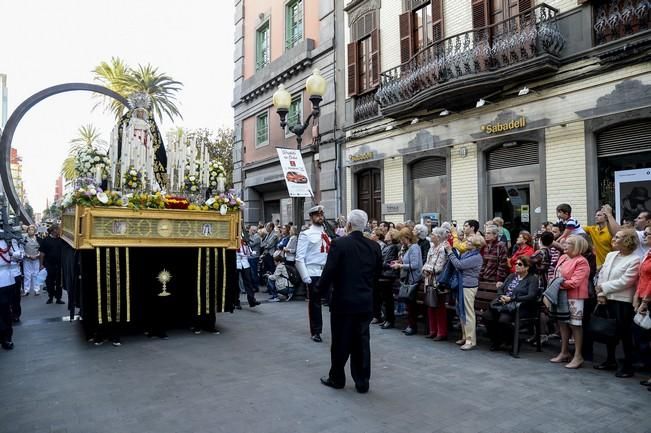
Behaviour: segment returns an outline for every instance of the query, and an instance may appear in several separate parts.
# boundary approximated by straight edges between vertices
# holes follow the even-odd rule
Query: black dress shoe
[[[242,306],[239,304],[235,305],[234,308],[238,310],[242,310]]]
[[[409,336],[414,335],[417,333],[416,330],[410,327],[407,327],[403,332],[404,334]]]
[[[355,388],[358,393],[364,394],[368,392],[369,390],[369,384],[367,383],[363,384],[357,384],[356,383]]]
[[[611,363],[606,361],[600,364],[594,364],[593,368],[598,370],[613,371],[617,369],[617,364],[615,363]]]
[[[51,304],[53,303],[53,299],[51,298],[49,298],[46,302],[46,304]]]
[[[383,329],[389,329],[394,328],[394,324],[386,321],[381,325],[382,330]]]
[[[447,341],[448,337],[446,336],[437,336],[433,338],[433,341]]]
[[[57,299],[56,302],[56,304],[65,304],[65,302],[59,299]]]
[[[261,304],[260,302],[256,300],[257,301],[253,301],[255,302],[249,304],[250,307],[252,308],[257,306]]]
[[[630,369],[619,369],[615,374],[616,377],[621,378],[629,378],[634,376],[634,371]]]
[[[14,346],[14,343],[10,341],[6,341],[2,343],[1,346],[4,350],[13,350]]]
[[[489,351],[499,351],[502,347],[502,345],[501,344],[497,344],[493,343],[495,344],[491,344],[489,348]]]
[[[321,341],[322,343],[322,339],[320,335],[320,334],[315,334],[311,336],[312,341],[320,343]]]
[[[379,319],[375,318],[374,317],[370,323],[371,324],[380,324],[382,323]]]
[[[646,380],[640,381],[640,385],[650,387],[651,385],[651,379]]]
[[[340,389],[344,388],[344,385],[340,385],[335,383],[329,376],[324,376],[320,378],[321,383],[326,386],[336,389]]]

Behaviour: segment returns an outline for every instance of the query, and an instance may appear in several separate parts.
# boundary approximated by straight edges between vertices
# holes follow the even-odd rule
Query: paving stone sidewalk
[[[579,371],[570,371],[546,361],[554,354],[549,347],[541,354],[526,346],[520,359],[513,359],[503,352],[489,352],[486,346],[464,353],[452,342],[433,342],[420,336],[405,337],[398,329],[384,330],[372,326],[372,366],[371,391],[365,396],[356,393],[350,376],[346,388],[338,391],[320,385],[319,380],[329,369],[329,332],[325,332],[323,345],[308,340],[306,302],[268,304],[218,316],[221,335],[202,334],[197,336],[183,330],[172,331],[168,341],[136,336],[123,339],[123,347],[94,347],[83,340],[80,323],[44,320],[65,316],[66,306],[44,305],[44,296],[23,298],[24,310],[23,323],[15,329],[16,350],[0,353],[0,433],[48,432],[52,433],[209,432],[347,433],[418,432],[651,432],[648,418],[651,396],[635,379],[617,379],[612,375],[594,370],[589,362]]]

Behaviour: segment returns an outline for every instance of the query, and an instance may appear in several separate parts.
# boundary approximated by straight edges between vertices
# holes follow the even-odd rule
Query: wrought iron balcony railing
[[[379,116],[379,107],[378,103],[375,98],[375,92],[370,92],[354,98],[354,121],[358,122],[370,119]]]
[[[649,24],[651,13],[651,0],[605,0],[595,5],[595,17],[594,21],[595,43],[598,45],[608,42],[649,29]]]
[[[556,21],[558,10],[543,3],[518,15],[486,27],[455,35],[429,45],[417,53],[408,61],[381,74],[381,83],[375,97],[382,109],[407,101],[425,92],[436,92],[436,88],[445,83],[462,78],[489,72],[498,71],[546,54],[558,57],[565,43]]]

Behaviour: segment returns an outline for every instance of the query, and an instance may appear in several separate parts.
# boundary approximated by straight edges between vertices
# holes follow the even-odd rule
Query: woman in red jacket
[[[639,279],[636,292],[633,299],[633,306],[636,313],[641,313],[650,314],[649,309],[649,304],[651,304],[651,249],[646,253],[640,266]],[[651,245],[651,227],[646,227],[643,235],[644,237],[643,246],[650,247]],[[651,379],[640,381],[641,385],[649,387],[648,390],[651,391]]]
[[[523,256],[527,256],[529,257],[534,254],[533,243],[533,239],[531,235],[528,231],[521,231],[516,241],[517,249],[509,260],[510,273],[516,273],[515,265],[519,257]]]
[[[564,244],[564,255],[560,257],[556,267],[555,276],[565,279],[559,288],[566,290],[569,306],[570,317],[568,321],[558,321],[561,337],[561,352],[549,361],[556,363],[562,363],[570,361],[571,355],[569,348],[569,340],[572,335],[575,341],[575,351],[571,361],[565,367],[571,369],[580,368],[583,363],[582,350],[583,336],[582,325],[584,300],[588,298],[588,285],[590,273],[590,266],[588,262],[582,255],[590,248],[587,240],[580,236],[574,235],[568,237]]]

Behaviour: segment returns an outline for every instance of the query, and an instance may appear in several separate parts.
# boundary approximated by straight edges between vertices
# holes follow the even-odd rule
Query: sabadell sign
[[[522,116],[508,122],[504,122],[487,124],[480,126],[480,130],[485,133],[490,134],[504,132],[509,131],[514,129],[518,129],[526,127],[526,117]]]

